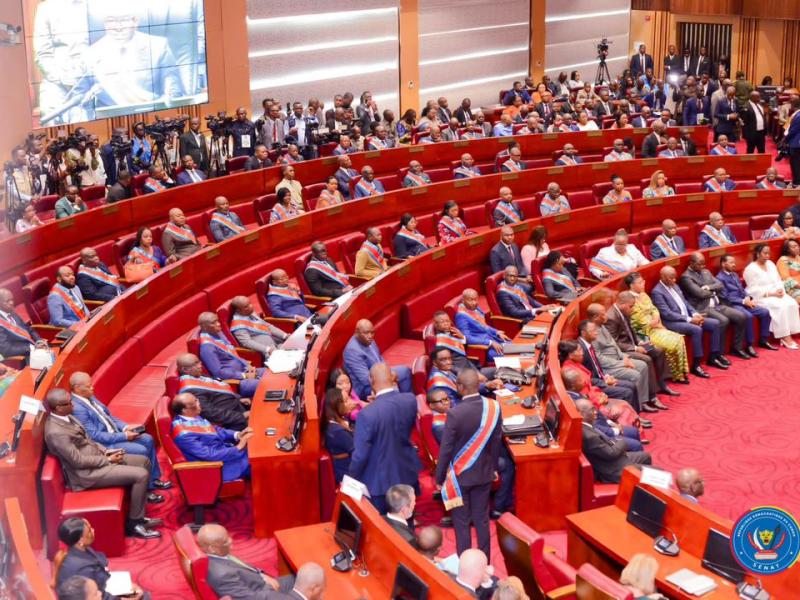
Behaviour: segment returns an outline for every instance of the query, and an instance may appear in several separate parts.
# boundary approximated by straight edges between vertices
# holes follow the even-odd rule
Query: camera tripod
[[[173,177],[175,169],[172,165],[166,150],[166,135],[164,138],[158,141],[154,141],[152,147],[152,154],[151,165],[160,160],[162,167],[167,175],[171,178]]]
[[[599,56],[599,62],[595,78],[595,85],[601,85],[607,82],[611,83],[611,77],[607,65],[605,56]]]
[[[212,136],[210,141],[209,172],[209,177],[227,175],[227,169],[226,165],[228,157],[228,134],[219,134],[212,130]]]

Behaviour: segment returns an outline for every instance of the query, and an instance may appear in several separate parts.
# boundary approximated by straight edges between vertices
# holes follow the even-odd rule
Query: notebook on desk
[[[716,582],[710,577],[696,573],[685,567],[666,577],[666,580],[676,586],[690,594],[699,596],[707,593],[717,588]]]
[[[543,431],[541,419],[538,415],[523,415],[519,414],[503,419],[502,432],[505,436],[518,436],[535,435]]]
[[[505,343],[502,347],[504,355],[531,354],[535,352],[536,348],[535,344],[525,344]]]

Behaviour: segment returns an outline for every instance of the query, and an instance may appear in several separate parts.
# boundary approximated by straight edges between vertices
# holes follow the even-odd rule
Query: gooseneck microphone
[[[673,530],[665,526],[662,522],[656,521],[634,510],[630,510],[631,514],[644,521],[657,526],[669,533],[672,539],[668,539],[664,536],[660,535],[654,538],[654,550],[666,556],[676,556],[680,553],[680,549],[677,536]]]

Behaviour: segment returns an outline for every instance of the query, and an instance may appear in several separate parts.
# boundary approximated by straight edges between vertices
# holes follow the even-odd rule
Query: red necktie
[[[273,143],[278,142],[278,129],[277,120],[273,125]]]
[[[602,368],[600,365],[592,345],[591,344],[587,344],[590,357],[600,378],[604,378],[604,373]]]

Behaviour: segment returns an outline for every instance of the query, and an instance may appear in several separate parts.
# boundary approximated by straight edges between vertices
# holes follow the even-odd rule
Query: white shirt
[[[688,309],[684,300],[678,293],[675,289],[675,286],[667,286],[662,283],[667,290],[673,298],[679,307],[680,311],[686,318],[687,322],[691,320],[691,317],[689,316]]]
[[[613,244],[600,250],[596,256],[598,259],[613,263],[616,265],[623,265],[625,271],[630,271],[642,265],[650,263],[635,246],[629,243],[626,247],[626,253],[621,255],[617,252]],[[596,269],[590,269],[595,276],[603,278],[609,276],[604,271]]]
[[[390,519],[395,521],[405,526],[408,526],[408,522],[404,519],[391,513],[388,513],[385,515],[387,519]]]
[[[396,391],[396,387],[390,387],[381,390],[375,393],[374,397],[376,398],[384,394],[385,394]]]
[[[107,176],[103,163],[100,156],[99,151],[96,151],[96,158],[98,165],[97,169],[91,169],[92,161],[91,149],[87,149],[84,155],[84,159],[88,167],[88,169],[81,172],[81,184],[86,187],[98,185],[105,185]]]
[[[750,101],[751,110],[754,112],[756,119],[756,131],[763,131],[765,127],[763,110],[759,104]]]

